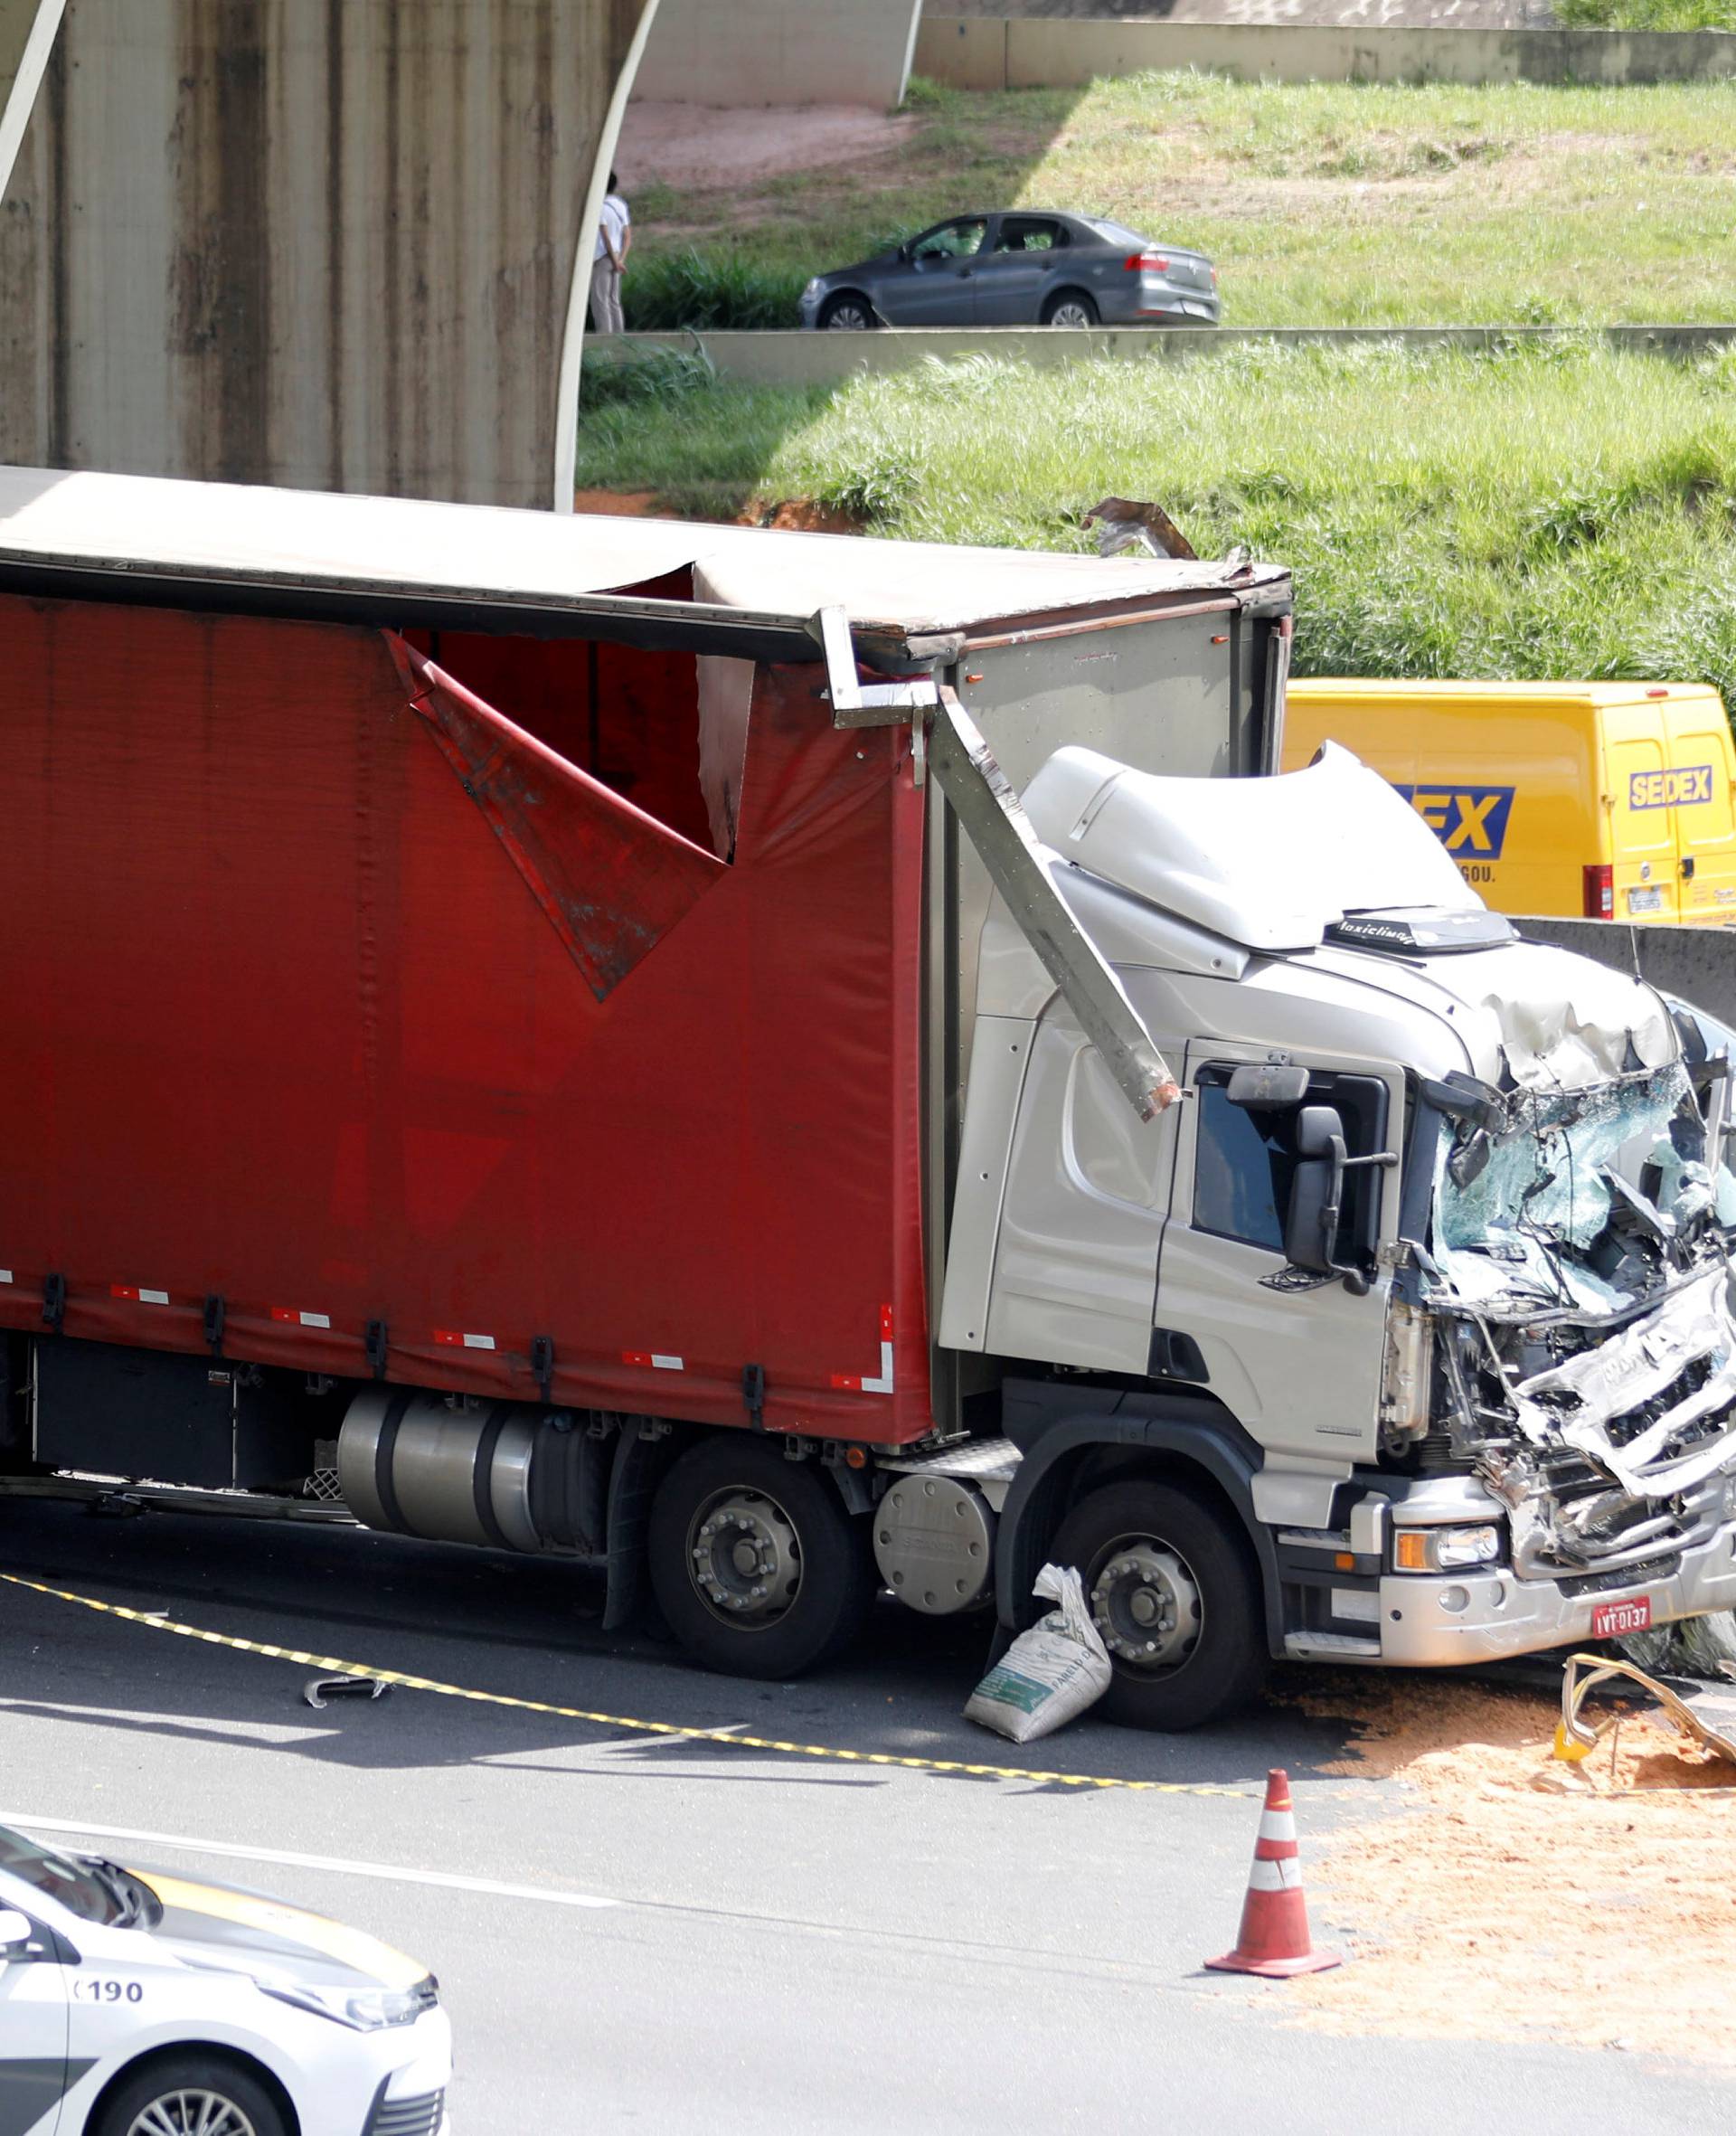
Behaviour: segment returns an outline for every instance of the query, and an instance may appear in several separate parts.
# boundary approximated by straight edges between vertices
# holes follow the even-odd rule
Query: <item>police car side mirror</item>
[[[0,1909],[0,1961],[23,1955],[35,1936],[34,1925],[25,1914],[14,1909]]]

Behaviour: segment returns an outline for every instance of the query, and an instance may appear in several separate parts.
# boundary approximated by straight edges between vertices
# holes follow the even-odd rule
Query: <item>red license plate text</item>
[[[1648,1597],[1599,1604],[1594,1609],[1591,1622],[1591,1635],[1599,1639],[1626,1635],[1649,1629],[1652,1620],[1651,1603]]]

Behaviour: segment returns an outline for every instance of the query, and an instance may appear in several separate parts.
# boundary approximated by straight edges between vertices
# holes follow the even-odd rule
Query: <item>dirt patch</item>
[[[1550,1755],[1559,1706],[1542,1696],[1459,1684],[1357,1686],[1344,1693],[1308,1693],[1307,1710],[1354,1721],[1354,1756],[1329,1771],[1397,1777],[1415,1794],[1414,1807],[1307,1849],[1316,1916],[1347,1930],[1331,1935],[1357,1962],[1296,1985],[1299,2022],[1335,2032],[1520,2040],[1552,2038],[1736,2066],[1736,2040],[1722,2023],[1720,1984],[1736,1965],[1736,1795],[1705,1791],[1736,1788],[1736,1769],[1711,1758],[1660,1718],[1626,1708],[1618,1741],[1600,1744],[1578,1779]]]
[[[573,509],[578,514],[684,520],[696,524],[723,524],[808,533],[855,534],[863,531],[862,523],[840,508],[808,498],[778,499],[755,496],[735,513],[710,514],[679,510],[654,491],[620,491],[592,487],[575,489]]]
[[[753,499],[738,516],[737,524],[788,531],[854,535],[863,531],[861,523],[841,508],[806,498],[776,501]]]
[[[654,491],[617,491],[601,488],[579,488],[574,493],[573,511],[578,514],[639,517],[670,518],[682,516],[666,508]]]
[[[689,191],[720,190],[750,184],[771,177],[840,167],[890,156],[907,142],[920,122],[915,116],[889,117],[852,106],[717,109],[687,103],[648,101],[629,106],[617,158],[626,194],[652,183]]]

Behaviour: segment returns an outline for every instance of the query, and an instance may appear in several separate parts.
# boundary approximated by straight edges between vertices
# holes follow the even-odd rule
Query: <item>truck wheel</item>
[[[137,2074],[121,2079],[90,2125],[92,2136],[289,2136],[286,2120],[266,2088],[244,2069],[219,2056],[189,2053],[155,2061]]]
[[[1114,1674],[1099,1710],[1121,1725],[1162,1731],[1188,1730],[1222,1717],[1249,1703],[1260,1689],[1268,1659],[1257,1574],[1241,1537],[1212,1502],[1184,1486],[1135,1480],[1094,1491],[1072,1508],[1056,1533],[1050,1557],[1080,1571],[1087,1604],[1110,1653]]]
[[[726,1673],[773,1680],[795,1676],[841,1650],[861,1629],[875,1589],[866,1524],[848,1517],[830,1480],[810,1464],[791,1462],[767,1442],[731,1432],[705,1440],[683,1455],[665,1476],[653,1504],[648,1536],[649,1571],[656,1599],[681,1646],[702,1665]]]

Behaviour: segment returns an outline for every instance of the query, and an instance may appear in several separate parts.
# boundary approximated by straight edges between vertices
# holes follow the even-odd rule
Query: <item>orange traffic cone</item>
[[[1300,1874],[1296,1826],[1287,1772],[1269,1770],[1267,1791],[1236,1949],[1224,1956],[1206,1961],[1207,1968],[1280,1979],[1328,1969],[1343,1962],[1336,1955],[1312,1949]]]

